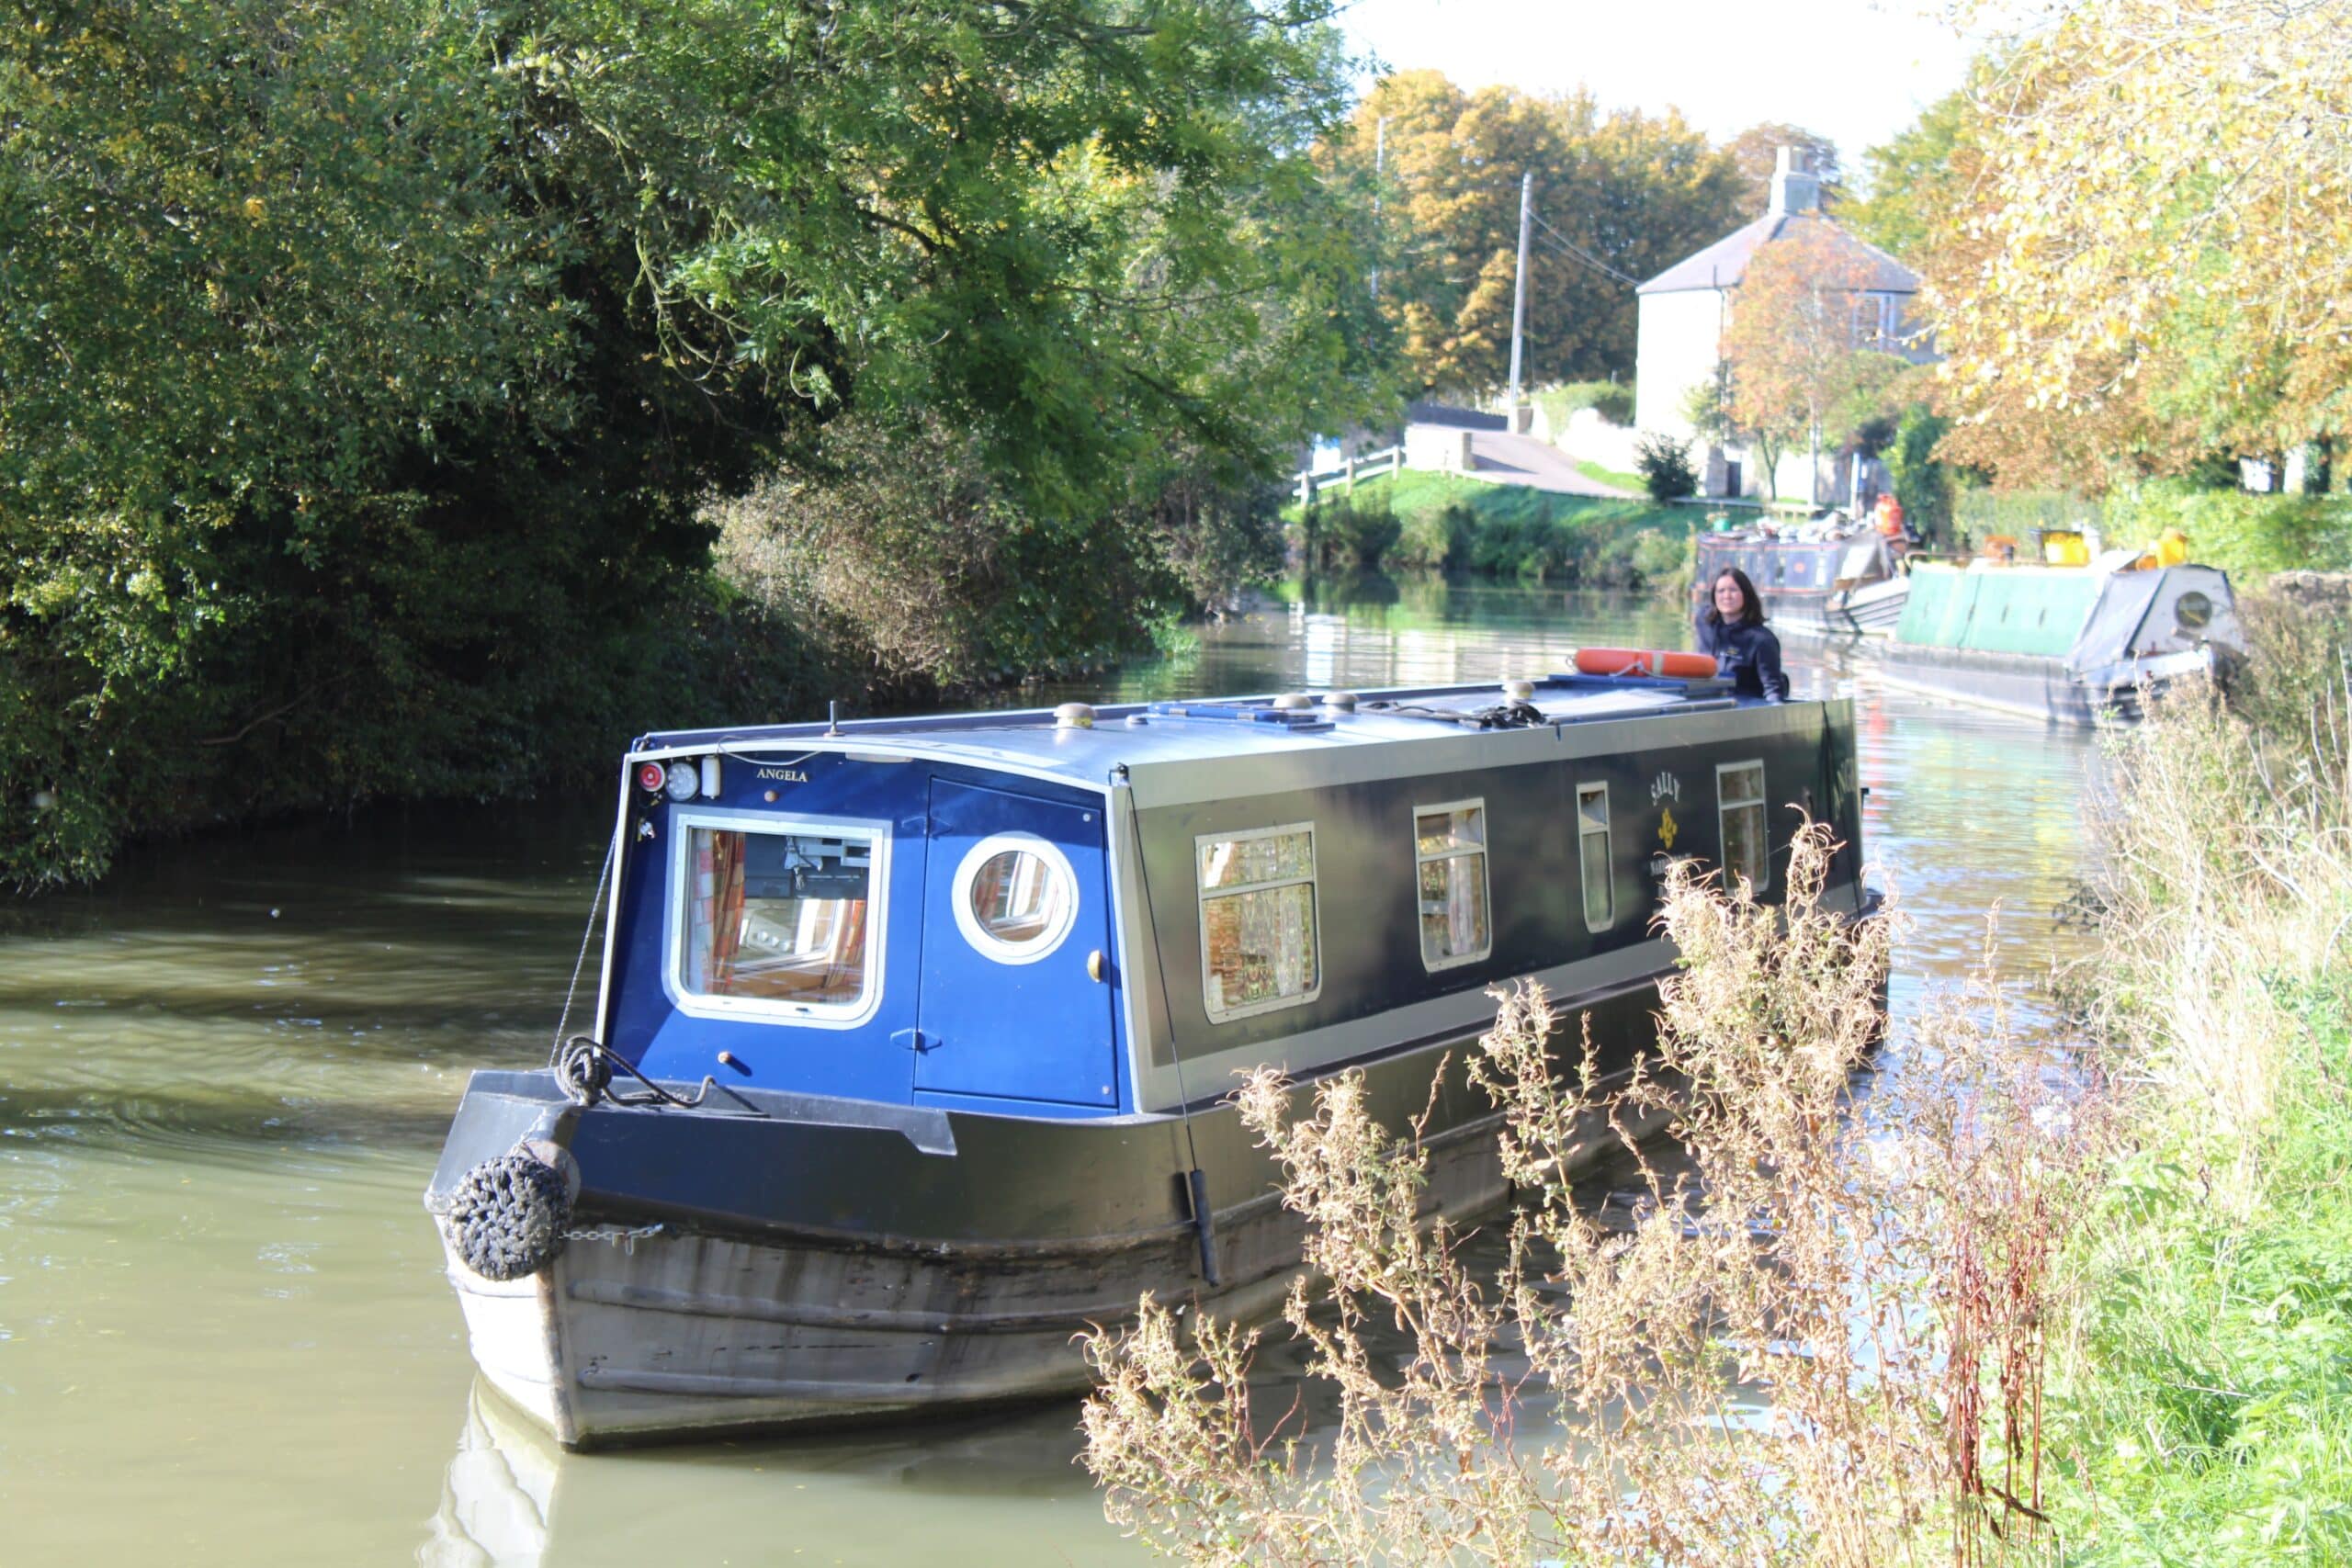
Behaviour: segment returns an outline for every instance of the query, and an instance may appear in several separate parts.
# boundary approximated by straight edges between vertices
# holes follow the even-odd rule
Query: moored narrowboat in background
[[[1746,573],[1761,597],[1767,620],[1777,631],[1837,638],[1888,634],[1901,617],[1906,592],[1904,541],[1869,525],[1855,525],[1836,518],[1782,528],[1759,526],[1697,535],[1693,615],[1707,608],[1710,587],[1724,570],[1736,568]]]
[[[1872,528],[1857,528],[1834,520],[1781,530],[1761,527],[1698,536],[1693,609],[1702,612],[1713,582],[1725,570],[1737,567],[1757,585],[1770,626],[1784,636],[1829,637],[1849,646],[1888,684],[2053,722],[2088,725],[2137,720],[2146,697],[2188,674],[2222,670],[2243,654],[2244,641],[2228,578],[2220,570],[2187,562],[2187,541],[2175,534],[2145,550],[2113,550],[2093,558],[2090,540],[2077,528],[2040,529],[2031,546],[2037,564],[2018,564],[2018,541],[1998,536],[1966,562],[1926,559]]]
[[[1925,562],[1910,570],[1910,593],[1894,636],[1864,650],[1887,683],[2055,722],[2087,725],[2137,720],[2145,698],[2185,676],[2223,670],[2243,654],[2244,637],[2226,573],[2205,565],[2137,565],[2149,558],[2129,551],[2090,567],[2012,566],[1982,559],[1963,569]]]
[[[1492,985],[1526,976],[1544,982],[1564,1016],[1587,1014],[1612,1074],[1653,1039],[1656,982],[1674,955],[1651,925],[1664,856],[1700,856],[1777,898],[1800,807],[1835,829],[1832,902],[1864,907],[1850,704],[1737,701],[1717,678],[1573,673],[1494,687],[1447,687],[662,733],[642,738],[624,763],[594,1028],[542,1071],[475,1074],[427,1192],[478,1363],[491,1384],[567,1446],[582,1447],[950,1408],[1082,1390],[1088,1376],[1072,1335],[1127,1316],[1144,1290],[1245,1319],[1272,1313],[1300,1264],[1300,1230],[1227,1099],[1238,1073],[1270,1063],[1302,1083],[1354,1067],[1392,1125],[1424,1112],[1432,1210],[1466,1216],[1504,1201],[1493,1107],[1464,1079],[1461,1051],[1493,1023]]]

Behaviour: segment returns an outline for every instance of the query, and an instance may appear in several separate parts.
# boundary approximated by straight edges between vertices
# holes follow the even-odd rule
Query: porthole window
[[[2176,603],[2176,621],[2182,630],[2190,632],[2202,631],[2211,621],[2212,604],[2209,595],[2193,590],[2181,594]]]
[[[1076,923],[1078,884],[1068,857],[1052,842],[1030,833],[1004,833],[986,837],[967,852],[958,867],[951,894],[958,929],[973,947],[991,958],[1006,964],[1031,964],[1047,956],[1060,945]]]

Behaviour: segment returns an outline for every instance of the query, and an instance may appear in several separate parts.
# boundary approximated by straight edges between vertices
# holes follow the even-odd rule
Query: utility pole
[[[1510,365],[1510,428],[1517,434],[1518,410],[1521,400],[1522,353],[1526,303],[1527,263],[1531,231],[1532,170],[1523,174],[1518,244],[1513,322]]]
[[[1389,116],[1379,116],[1376,121],[1375,135],[1375,185],[1373,202],[1375,248],[1380,243],[1380,220],[1383,186],[1385,179],[1385,133]],[[1371,272],[1370,291],[1372,299],[1375,300],[1379,298],[1379,270],[1376,264]]]

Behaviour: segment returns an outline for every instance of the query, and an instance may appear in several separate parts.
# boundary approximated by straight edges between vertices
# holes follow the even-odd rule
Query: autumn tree
[[[1336,174],[1369,183],[1377,148],[1385,145],[1379,184],[1386,248],[1380,273],[1380,305],[1399,331],[1413,375],[1422,388],[1475,393],[1499,386],[1508,375],[1521,174],[1532,170],[1536,224],[1530,254],[1525,373],[1530,382],[1632,376],[1637,312],[1632,288],[1736,224],[1736,178],[1730,163],[1679,116],[1603,110],[1589,93],[1544,98],[1497,86],[1467,94],[1436,72],[1417,70],[1380,79],[1355,111],[1351,134],[1326,151]]]
[[[1724,151],[1736,164],[1743,187],[1741,209],[1744,217],[1761,217],[1769,209],[1771,178],[1776,170],[1779,150],[1784,147],[1799,150],[1807,156],[1807,169],[1820,183],[1820,209],[1826,212],[1840,206],[1848,197],[1844,164],[1835,141],[1826,136],[1786,122],[1765,121],[1746,129],[1724,144]]]
[[[1928,288],[1948,363],[1948,400],[1962,421],[1950,440],[1962,456],[2010,471],[2039,462],[2116,460],[2142,471],[2180,468],[2213,446],[2258,451],[2336,437],[2346,426],[2346,386],[2352,381],[2352,295],[2345,267],[2352,230],[2352,1],[2090,0],[2037,15],[2038,25],[2004,39],[1999,64],[1974,96],[1983,128],[1984,171],[1963,244],[1928,268]]]
[[[1806,443],[1816,457],[1825,441],[1843,441],[1854,427],[1883,409],[1886,391],[1907,365],[1878,335],[1877,302],[1867,294],[1877,276],[1875,261],[1823,220],[1794,222],[1754,254],[1731,300],[1722,355],[1729,373],[1728,420],[1758,446],[1769,492],[1777,500],[1777,458],[1797,443]]]

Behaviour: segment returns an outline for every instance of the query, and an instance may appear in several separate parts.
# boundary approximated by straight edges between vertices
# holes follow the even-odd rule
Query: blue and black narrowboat
[[[1431,1209],[1465,1216],[1504,1201],[1494,1107],[1463,1079],[1462,1048],[1492,1025],[1498,982],[1539,978],[1566,1017],[1587,1013],[1612,1073],[1654,1039],[1655,983],[1675,956],[1651,925],[1665,857],[1699,856],[1776,897],[1801,810],[1830,823],[1841,842],[1831,897],[1860,908],[1859,819],[1849,705],[1737,701],[1719,680],[1571,674],[1513,683],[653,733],[624,761],[594,1024],[544,1070],[475,1073],[428,1191],[478,1363],[492,1384],[568,1446],[583,1447],[944,1409],[1081,1390],[1089,1375],[1072,1335],[1130,1315],[1144,1291],[1245,1319],[1272,1314],[1300,1265],[1300,1231],[1227,1099],[1239,1072],[1272,1063],[1300,1083],[1358,1067],[1377,1107],[1398,1126],[1425,1111]]]

